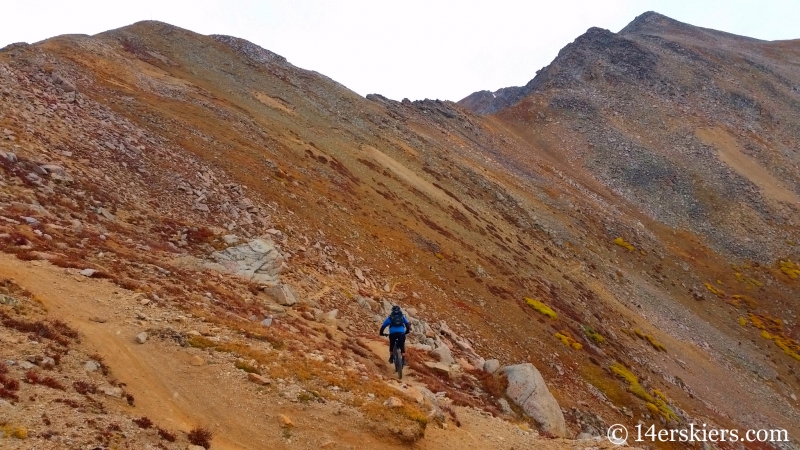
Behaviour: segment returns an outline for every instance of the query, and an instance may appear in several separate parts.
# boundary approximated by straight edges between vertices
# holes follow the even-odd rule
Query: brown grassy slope
[[[696,28],[654,14],[644,15],[618,34],[594,28],[560,51],[559,57],[529,84],[530,95],[499,115],[529,139],[543,131],[569,143],[562,151],[589,175],[629,200],[649,216],[667,225],[687,227],[704,236],[717,250],[770,263],[785,252],[785,240],[796,241],[800,185],[798,181],[796,144],[800,136],[793,118],[798,114],[797,73],[793,66],[800,48],[787,42],[769,43]],[[728,136],[724,139],[708,139],[708,134]]]
[[[661,263],[653,265],[647,276],[659,279],[663,290],[698,317],[731,336],[730,317],[740,314],[722,305],[717,310],[694,300],[713,291],[726,303],[740,304],[741,289],[753,290],[760,309],[780,318],[796,334],[797,287],[787,278],[747,285],[742,270],[774,271],[780,259],[797,258],[799,173],[797,148],[800,138],[795,119],[798,109],[797,41],[764,42],[682,24],[659,15],[647,13],[617,34],[594,28],[563,49],[555,61],[527,85],[527,91],[488,120],[500,122],[528,142],[536,143],[556,168],[563,165],[576,182],[624,207],[623,212],[637,219],[675,259],[673,287],[664,282]],[[538,173],[528,154],[507,149],[508,167]],[[651,308],[650,322],[663,323],[657,316],[670,315],[684,325],[690,321],[668,308]],[[770,357],[765,367],[795,373],[794,363]],[[691,274],[708,281],[712,288],[692,288]],[[693,235],[676,232],[676,228],[691,230]],[[729,356],[740,359],[738,351],[729,351]]]
[[[34,80],[51,66],[73,78],[82,94],[158,138],[148,147],[198,158],[197,166],[217,167],[264,205],[274,204],[269,223],[239,223],[236,231],[259,235],[273,224],[288,234],[293,246],[323,240],[354,255],[352,262],[342,250],[331,255],[343,268],[366,267],[379,286],[396,283],[405,303],[426,309],[472,339],[481,354],[508,363],[530,360],[540,367],[563,407],[579,406],[581,400],[611,421],[655,420],[644,403],[623,390],[628,386],[607,369],[618,360],[640,375],[647,389],[659,388],[690,416],[737,423],[772,423],[788,427],[786,416],[775,415],[776,405],[798,387],[792,359],[771,347],[770,355],[747,343],[741,350],[725,348],[725,343],[758,335],[736,324],[737,307],[710,295],[702,283],[722,281],[729,295],[744,290],[723,259],[697,236],[652,219],[652,212],[602,177],[591,177],[581,168],[583,137],[574,127],[593,127],[594,122],[579,118],[583,103],[534,96],[497,118],[479,118],[447,102],[398,103],[376,96],[367,101],[321,75],[296,68],[257,50],[150,21],[91,38],[63,37],[2,58]],[[212,196],[210,215],[197,212],[175,184],[197,175],[177,165],[143,182],[124,179],[103,187],[116,194],[120,209],[150,209],[152,216],[180,218],[192,224],[222,228],[232,219],[223,212],[225,202]],[[717,384],[706,373],[722,373],[731,363],[735,369],[732,384],[751,382],[745,373],[755,370],[775,383],[727,402],[724,398],[731,386]],[[774,271],[752,267],[753,275],[774,285],[754,288],[759,298],[788,301],[797,287]],[[542,300],[559,314],[555,321],[538,314],[523,301],[525,296]],[[64,145],[98,157],[103,153],[85,146],[79,133],[64,133]],[[668,347],[668,354],[660,353],[630,330],[640,329]],[[628,418],[593,394],[598,388],[618,407],[633,408],[634,418]],[[125,175],[121,161],[104,160],[106,172]],[[556,332],[582,343],[582,351],[563,346]],[[737,401],[754,404],[755,418],[736,410]],[[585,326],[608,338],[604,344],[593,344]],[[621,126],[638,111],[619,110],[623,117],[609,120]],[[619,236],[635,245],[633,253],[611,242]],[[697,346],[712,340],[711,357]],[[689,373],[677,362],[687,354]],[[24,131],[23,122],[9,123],[4,125]],[[693,295],[705,293],[706,301],[695,301]],[[137,160],[156,162],[147,154]],[[613,116],[605,111],[591,118]],[[379,289],[364,293],[380,297]],[[653,196],[652,182],[644,192]]]

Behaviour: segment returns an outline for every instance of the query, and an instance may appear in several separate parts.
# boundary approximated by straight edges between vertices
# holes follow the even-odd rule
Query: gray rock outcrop
[[[271,285],[278,282],[278,277],[284,267],[284,258],[273,242],[267,239],[256,239],[247,243],[212,253],[211,257],[215,262],[205,264],[206,268],[231,273],[256,283]]]
[[[543,431],[557,437],[565,437],[566,433],[565,421],[560,407],[548,389],[540,372],[531,363],[526,363],[502,368],[508,379],[508,386],[506,390],[506,395],[524,410],[523,411],[535,421]]]

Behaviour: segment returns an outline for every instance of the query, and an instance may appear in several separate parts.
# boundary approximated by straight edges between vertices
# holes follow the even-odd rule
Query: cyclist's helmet
[[[393,305],[392,308],[392,312],[401,312],[401,309],[399,305]]]

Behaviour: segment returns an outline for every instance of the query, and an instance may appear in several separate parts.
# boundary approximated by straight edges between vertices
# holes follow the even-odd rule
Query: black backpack
[[[405,326],[404,317],[403,313],[400,311],[393,311],[390,315],[390,321],[391,327],[398,327]]]

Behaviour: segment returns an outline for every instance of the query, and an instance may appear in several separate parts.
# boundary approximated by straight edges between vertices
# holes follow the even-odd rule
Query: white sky
[[[285,57],[293,64],[325,74],[362,95],[378,93],[394,99],[440,98],[456,101],[477,90],[527,84],[537,70],[550,63],[561,48],[594,25],[617,32],[641,12],[653,10],[683,22],[767,40],[800,38],[800,0],[560,0],[536,1],[408,0],[398,1],[376,0],[249,0],[227,1],[201,0],[136,0],[130,1],[0,0],[0,47],[15,42],[35,42],[57,35],[71,33],[94,34],[143,20],[159,20],[203,34],[227,34],[244,38]]]

